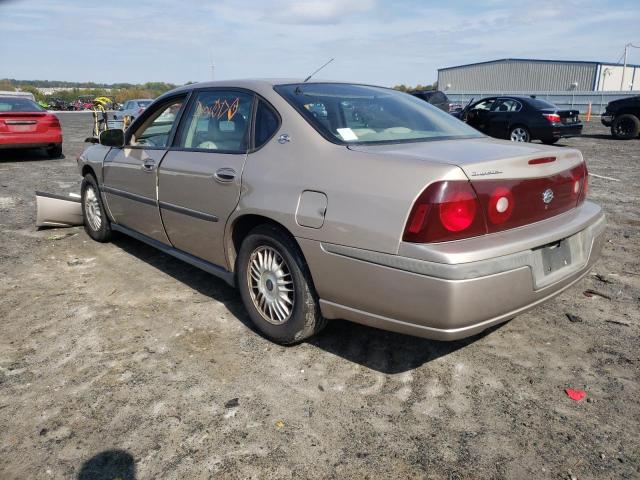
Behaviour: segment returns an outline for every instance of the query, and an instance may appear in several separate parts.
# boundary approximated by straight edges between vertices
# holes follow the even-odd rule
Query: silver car
[[[139,116],[153,101],[152,99],[135,99],[124,102],[120,110],[114,112],[113,117],[114,120],[123,120],[125,116],[129,116],[133,120]]]
[[[246,309],[259,331],[282,345],[298,342],[318,332],[328,319],[345,319],[384,329],[441,340],[464,338],[507,320],[555,296],[584,276],[600,255],[606,222],[601,207],[587,200],[587,168],[579,150],[491,139],[420,99],[390,89],[346,83],[248,80],[194,84],[176,89],[155,100],[127,131],[108,130],[79,157],[85,230],[95,241],[108,241],[113,231],[121,232],[205,270],[238,287]]]

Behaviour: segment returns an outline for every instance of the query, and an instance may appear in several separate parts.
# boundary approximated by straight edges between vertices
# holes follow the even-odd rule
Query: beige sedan
[[[587,168],[579,151],[533,144],[517,144],[488,138],[451,116],[410,95],[384,88],[346,83],[254,80],[194,84],[176,89],[155,100],[126,131],[108,130],[78,158],[83,177],[82,202],[86,232],[97,241],[106,241],[117,230],[209,272],[238,287],[250,317],[262,334],[283,345],[298,342],[318,332],[328,319],[344,319],[408,334],[447,340],[469,336],[511,318],[553,297],[583,277],[599,256],[606,222],[599,206],[587,200]]]

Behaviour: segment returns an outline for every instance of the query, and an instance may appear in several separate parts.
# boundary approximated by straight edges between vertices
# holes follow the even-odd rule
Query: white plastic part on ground
[[[71,194],[67,197],[60,195],[36,191],[37,216],[36,223],[36,227],[69,227],[83,224],[81,203],[79,195],[75,194]]]

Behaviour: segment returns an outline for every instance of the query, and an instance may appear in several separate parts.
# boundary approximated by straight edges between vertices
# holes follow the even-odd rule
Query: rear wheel
[[[57,144],[47,149],[47,153],[50,158],[60,158],[62,155],[62,146],[61,144]]]
[[[636,138],[640,133],[640,119],[634,115],[630,114],[624,114],[616,117],[612,122],[611,129],[612,136],[617,139],[626,140]]]
[[[530,135],[528,131],[525,127],[521,126],[516,126],[511,129],[509,137],[511,141],[518,142],[530,142]]]
[[[252,230],[242,243],[237,260],[237,280],[242,299],[252,321],[263,334],[274,342],[282,344],[291,344],[299,342],[319,332],[327,322],[321,315],[318,301],[305,260],[294,241],[277,227],[269,225],[261,225]]]
[[[92,174],[86,174],[83,180],[81,188],[81,199],[84,228],[88,235],[93,239],[100,242],[105,242],[109,241],[112,235],[110,224],[103,205],[96,179]]]
[[[552,138],[548,139],[542,139],[541,141],[545,144],[551,145],[556,143],[561,139],[559,138]]]

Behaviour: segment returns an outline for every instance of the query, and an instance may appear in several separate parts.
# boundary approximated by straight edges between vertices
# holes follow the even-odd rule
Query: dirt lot
[[[449,344],[388,333],[345,322],[333,322],[317,339],[286,349],[270,343],[252,330],[237,293],[219,280],[133,240],[120,238],[110,244],[96,244],[79,228],[35,231],[35,189],[61,193],[80,190],[75,160],[91,127],[87,114],[62,114],[65,159],[49,160],[37,153],[2,152],[0,163],[0,479],[95,479],[316,478],[551,478],[640,478],[640,239],[640,141],[613,141],[598,121],[588,124],[584,137],[560,142],[581,149],[593,173],[618,178],[619,182],[591,177],[590,198],[604,205],[609,221],[606,248],[596,271],[551,302],[479,337]],[[566,396],[564,388],[586,389],[587,398],[577,403]],[[588,288],[604,293],[609,299],[583,295]],[[569,322],[566,312],[581,317],[581,322]]]

